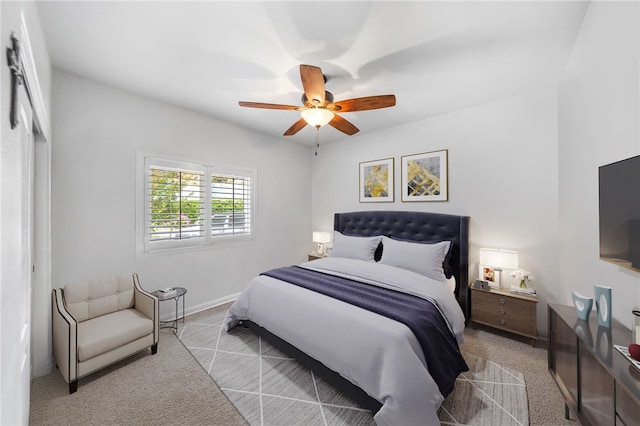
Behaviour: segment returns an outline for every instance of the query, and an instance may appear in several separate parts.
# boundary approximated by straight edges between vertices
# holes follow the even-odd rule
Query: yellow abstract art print
[[[394,159],[392,158],[378,160],[365,162],[360,162],[359,197],[360,202],[394,202]]]
[[[448,201],[448,151],[446,150],[437,151],[417,154],[406,156],[402,156],[402,181],[401,186],[403,202],[422,201]]]

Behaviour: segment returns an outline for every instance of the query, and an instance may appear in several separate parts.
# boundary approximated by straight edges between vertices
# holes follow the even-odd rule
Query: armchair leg
[[[79,380],[75,380],[69,383],[69,393],[72,394],[76,392],[77,391],[78,381]]]
[[[157,343],[155,344],[151,347],[151,351],[152,355],[155,355],[157,353],[158,345]]]

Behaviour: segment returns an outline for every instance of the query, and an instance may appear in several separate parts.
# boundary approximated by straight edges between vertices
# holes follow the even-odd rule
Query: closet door
[[[0,191],[2,195],[2,213],[0,217],[0,251],[1,255],[0,280],[0,327],[2,338],[1,388],[0,393],[2,407],[11,407],[11,410],[3,409],[0,424],[28,424],[29,414],[31,364],[30,344],[31,336],[31,285],[33,261],[33,174],[34,152],[33,113],[23,84],[17,87],[17,109],[18,125],[10,130],[8,121],[2,134],[7,137],[2,142],[2,149],[0,153]]]

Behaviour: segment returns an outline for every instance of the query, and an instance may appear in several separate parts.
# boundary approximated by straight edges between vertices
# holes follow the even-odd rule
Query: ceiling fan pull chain
[[[316,145],[315,156],[319,155],[318,154],[319,144],[319,136],[320,126],[316,126]]]

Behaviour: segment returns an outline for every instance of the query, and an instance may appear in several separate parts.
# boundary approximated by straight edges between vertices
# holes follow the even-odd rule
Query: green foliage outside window
[[[242,200],[220,199],[211,199],[211,211],[213,214],[220,213],[244,212],[244,201]]]
[[[159,238],[173,237],[174,232],[182,227],[200,225],[202,221],[201,206],[202,174],[156,169],[151,169],[150,199],[151,207],[151,233]]]
[[[150,184],[151,222],[151,239],[181,238],[181,230],[188,227],[192,228],[203,225],[204,216],[201,209],[204,187],[202,180],[205,177],[201,174],[151,168]],[[233,197],[232,191],[227,193],[223,191],[217,195],[222,198],[211,198],[211,214],[228,214],[244,212],[245,202],[241,199],[234,200],[226,197]],[[226,184],[232,184],[228,177],[214,176],[211,183]],[[191,231],[190,237],[194,236]]]

